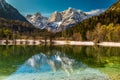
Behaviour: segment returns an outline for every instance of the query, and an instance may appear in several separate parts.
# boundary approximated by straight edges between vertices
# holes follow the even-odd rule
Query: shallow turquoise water
[[[111,75],[115,76],[114,77],[118,77],[120,73],[120,48],[103,47],[97,46],[92,47],[80,46],[0,46],[0,80],[112,80]],[[119,79],[117,78],[116,78],[116,80]],[[111,73],[113,74],[108,74]]]

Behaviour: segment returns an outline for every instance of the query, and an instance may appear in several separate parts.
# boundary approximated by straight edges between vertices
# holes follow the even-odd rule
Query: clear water
[[[95,46],[91,47],[83,46],[0,46],[0,80],[120,80],[120,48],[105,47]]]

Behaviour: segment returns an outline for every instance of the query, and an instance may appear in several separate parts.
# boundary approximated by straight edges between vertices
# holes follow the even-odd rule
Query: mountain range
[[[51,14],[50,18],[48,18],[43,16],[39,13],[38,12],[32,15],[28,15],[25,17],[20,14],[18,10],[6,2],[6,0],[0,0],[0,17],[5,19],[12,20],[16,20],[24,22],[28,22],[29,24],[29,22],[35,26],[35,28],[44,29],[46,29],[51,32],[59,32],[67,29],[75,25],[79,22],[83,21],[85,19],[89,18],[89,17],[98,15],[103,12],[105,12],[100,10],[88,12],[84,12],[80,10],[75,9],[70,7],[68,9],[61,12],[56,11]]]
[[[36,27],[41,29],[45,29],[44,28],[48,30],[49,31],[55,32],[59,32],[67,29],[68,28],[72,27],[73,26],[79,22],[83,21],[85,19],[89,18],[89,17],[98,15],[102,13],[103,12],[105,11],[103,10],[99,10],[88,12],[84,12],[80,10],[79,10],[69,7],[68,9],[61,12],[55,11],[55,12],[51,14],[50,18],[44,17],[39,13],[36,13],[32,15],[28,15],[27,14],[26,19]]]
[[[108,9],[106,11],[97,9],[99,10],[88,12],[83,12],[83,11],[72,8],[71,7],[61,12],[55,11],[54,14],[53,12],[49,18],[43,16],[39,13],[38,12],[32,15],[28,15],[25,17],[21,15],[19,11],[15,8],[13,7],[4,0],[0,0],[0,38],[10,38],[14,35],[12,34],[15,33],[15,35],[26,36],[37,36],[46,37],[46,35],[50,37],[57,36],[58,38],[62,37],[67,38],[74,40],[95,40],[99,42],[100,41],[119,41],[120,39],[120,32],[119,34],[120,26],[120,0],[114,4]],[[56,33],[55,34],[55,35],[52,34]],[[52,33],[53,32],[55,33]]]
[[[61,32],[56,34],[56,36],[68,38],[71,38],[75,40],[86,40],[98,42],[107,41],[118,41],[116,42],[120,41],[120,0],[118,2],[114,3],[111,7],[101,14],[97,16],[93,16],[87,19],[83,20],[83,21],[78,23],[74,26],[73,27]]]

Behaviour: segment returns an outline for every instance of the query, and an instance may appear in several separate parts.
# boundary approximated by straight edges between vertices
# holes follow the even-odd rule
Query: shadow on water
[[[113,64],[120,64],[120,56],[119,58],[120,49],[118,48],[105,47],[101,47],[93,46],[95,47],[77,46],[0,46],[0,69],[0,75],[8,75],[9,77],[4,80],[89,80],[109,80],[109,77],[105,75],[105,74],[95,68],[103,68],[110,65],[109,64],[115,65]]]

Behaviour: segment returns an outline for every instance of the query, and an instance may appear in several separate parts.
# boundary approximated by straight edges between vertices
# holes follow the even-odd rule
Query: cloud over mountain
[[[104,10],[106,9],[95,9],[97,10],[92,10],[88,12],[85,12],[86,14],[94,16],[94,15],[98,15],[106,11]]]

